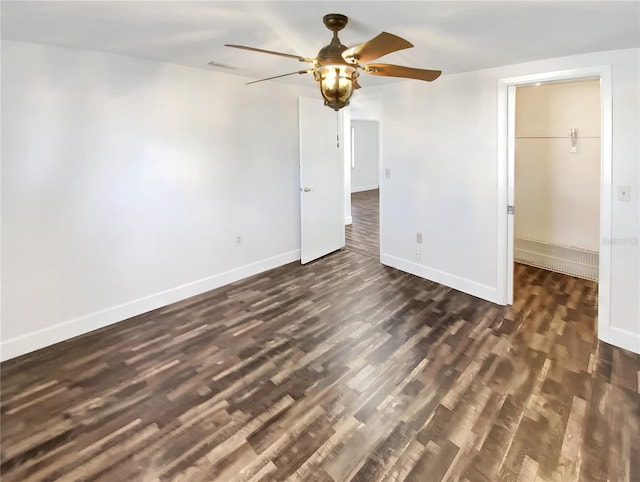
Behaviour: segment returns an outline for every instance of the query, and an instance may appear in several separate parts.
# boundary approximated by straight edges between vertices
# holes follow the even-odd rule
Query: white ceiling
[[[291,59],[226,48],[224,43],[235,43],[311,57],[331,39],[331,33],[321,22],[325,13],[342,13],[350,17],[349,25],[339,34],[343,44],[350,46],[360,43],[386,30],[415,43],[415,48],[385,56],[380,62],[441,70],[447,74],[568,55],[640,46],[640,1],[466,1],[340,1],[123,1],[5,1],[1,2],[2,38],[105,51],[201,68],[230,72],[256,79],[299,70],[306,65]],[[211,60],[238,66],[237,70],[208,67]],[[391,80],[369,75],[361,84],[372,85]],[[298,75],[279,81],[297,81]]]

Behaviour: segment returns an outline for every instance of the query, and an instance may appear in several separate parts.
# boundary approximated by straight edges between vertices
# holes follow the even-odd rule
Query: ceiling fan
[[[334,33],[331,42],[320,50],[315,58],[306,57],[239,45],[228,44],[224,46],[296,59],[311,65],[306,69],[249,82],[251,84],[297,74],[313,73],[314,79],[319,82],[322,95],[326,105],[337,111],[343,107],[349,105],[349,100],[354,90],[361,87],[358,83],[359,69],[368,74],[380,76],[409,78],[426,81],[432,81],[440,77],[441,71],[420,69],[381,63],[362,63],[371,61],[390,53],[412,47],[414,45],[402,38],[392,34],[384,32],[368,41],[351,48],[344,46],[338,38],[338,31],[342,30],[348,23],[348,19],[345,15],[333,13],[323,16],[323,24]]]

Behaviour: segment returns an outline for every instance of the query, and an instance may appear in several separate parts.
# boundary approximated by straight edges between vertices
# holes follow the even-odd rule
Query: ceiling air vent
[[[245,67],[229,63],[213,60],[209,62],[208,61],[208,65],[215,68],[220,68],[230,70],[240,70],[245,68]]]

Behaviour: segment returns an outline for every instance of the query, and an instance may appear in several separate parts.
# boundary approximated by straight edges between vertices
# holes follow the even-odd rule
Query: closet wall
[[[586,80],[519,87],[516,92],[515,191],[514,257],[516,261],[590,279],[597,279],[599,240],[600,152],[600,101],[598,80]],[[576,139],[572,145],[569,129],[575,129]]]

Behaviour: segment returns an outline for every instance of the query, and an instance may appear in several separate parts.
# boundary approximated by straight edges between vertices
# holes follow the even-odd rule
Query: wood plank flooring
[[[3,482],[100,480],[105,481],[410,481],[640,481],[640,357],[597,341],[594,327],[596,284],[530,267],[516,267],[516,303],[504,308],[383,266],[371,256],[347,248],[308,265],[291,264],[1,364],[1,470]]]
[[[364,191],[351,194],[353,223],[345,227],[346,248],[353,251],[378,259],[380,259],[379,237],[379,189]]]

